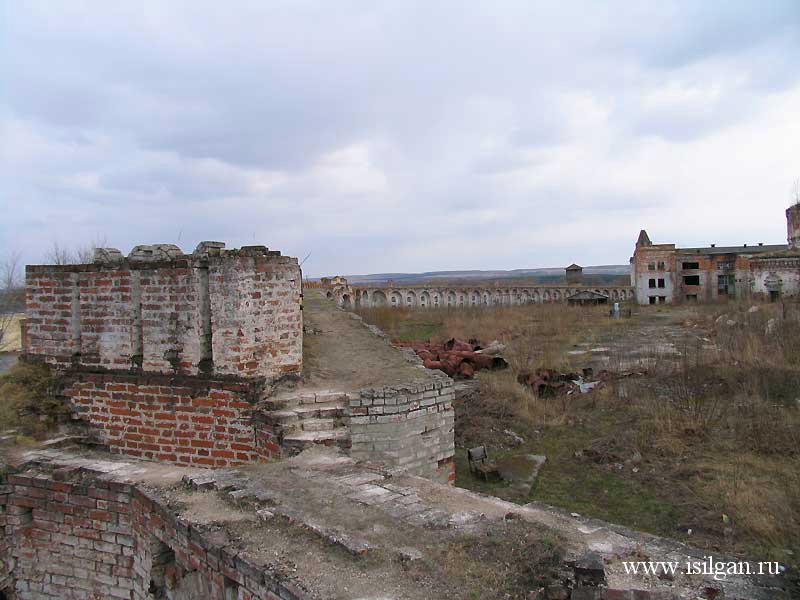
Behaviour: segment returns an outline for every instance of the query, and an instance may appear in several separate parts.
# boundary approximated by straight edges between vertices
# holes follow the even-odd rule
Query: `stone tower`
[[[569,284],[578,284],[582,283],[583,268],[578,265],[573,263],[565,269],[566,273],[566,282]]]
[[[786,210],[787,224],[787,239],[790,249],[800,249],[800,203],[795,203]]]

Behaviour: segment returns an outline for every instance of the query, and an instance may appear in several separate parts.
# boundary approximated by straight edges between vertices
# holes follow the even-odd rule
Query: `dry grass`
[[[21,339],[20,322],[25,315],[21,313],[9,315],[0,315],[0,317],[3,321],[0,326],[3,330],[2,340],[0,340],[0,351],[5,352],[19,352],[21,349]]]
[[[57,424],[68,416],[68,410],[65,404],[57,397],[58,383],[46,366],[19,362],[0,378],[0,430],[13,429],[24,436],[39,437],[56,427]]]
[[[534,496],[571,509],[576,485],[596,484],[608,496],[596,498],[597,514],[635,526],[647,524],[652,532],[686,538],[689,542],[796,564],[800,545],[800,322],[782,319],[781,305],[761,305],[751,313],[751,304],[731,303],[725,305],[644,309],[636,319],[608,320],[605,308],[579,309],[556,305],[429,311],[394,309],[361,313],[394,336],[439,341],[454,337],[486,342],[497,339],[507,344],[508,371],[480,374],[481,397],[462,407],[462,421],[471,433],[457,433],[457,443],[501,443],[503,429],[507,427],[534,439],[529,451],[548,453],[548,464],[557,464],[561,478],[574,478],[572,485],[546,470],[549,489]],[[586,396],[539,398],[516,381],[516,372],[543,367],[566,370],[570,363],[565,351],[580,342],[612,347],[610,369],[623,371],[634,361],[648,365],[648,376],[624,380]],[[580,444],[607,450],[610,463],[599,464],[574,457],[576,437]],[[690,333],[671,352],[665,348],[661,325]],[[629,467],[618,470],[615,456],[630,456],[637,453],[643,456],[643,466],[634,477]],[[614,501],[626,503],[624,514],[602,504],[616,493]],[[652,347],[640,344],[633,359],[631,339],[652,339]],[[582,498],[581,511],[592,512],[591,498]],[[667,510],[657,519],[647,516],[663,507]],[[561,496],[554,488],[563,483]]]
[[[502,521],[480,537],[468,536],[449,542],[436,558],[436,569],[441,571],[449,582],[457,582],[456,586],[465,588],[452,590],[452,598],[503,599],[522,596],[525,592],[556,583],[563,558],[563,540],[552,537],[552,532],[534,527],[529,523],[524,524],[512,521]]]
[[[440,342],[454,337],[464,340],[474,339],[486,344],[496,339],[507,345],[506,358],[516,370],[534,369],[538,367],[557,368],[565,366],[564,350],[578,334],[599,326],[607,322],[608,307],[570,307],[560,304],[539,304],[535,305],[481,308],[443,309],[431,309],[427,310],[390,307],[363,309],[358,313],[369,322],[376,325],[395,339]]]
[[[751,541],[751,546],[779,560],[786,559],[780,549],[796,547],[800,529],[798,518],[800,511],[800,464],[796,459],[786,458],[779,460],[753,452],[742,452],[726,455],[727,461],[716,458],[699,461],[699,467],[705,471],[705,475],[698,484],[698,492],[708,499],[718,498],[719,512],[726,515],[723,525],[723,534],[732,541],[744,537]]]
[[[654,377],[639,381],[629,390],[638,425],[638,444],[643,452],[660,455],[668,461],[691,465],[694,472],[688,484],[700,502],[712,507],[725,542],[734,547],[741,545],[777,560],[786,560],[785,548],[797,550],[800,538],[800,337],[800,326],[797,322],[780,320],[780,306],[760,306],[754,313],[745,305],[730,305],[723,307],[704,307],[697,312],[698,318],[714,329],[714,340],[720,352],[713,359],[685,358],[669,377]]]

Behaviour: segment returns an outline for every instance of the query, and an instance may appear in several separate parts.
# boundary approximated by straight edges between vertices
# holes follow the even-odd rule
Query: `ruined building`
[[[116,249],[98,249],[93,264],[26,267],[28,317],[24,326],[23,351],[28,360],[40,360],[61,372],[66,383],[63,393],[77,415],[97,430],[112,450],[134,456],[198,466],[221,466],[272,457],[281,451],[251,416],[254,407],[269,394],[270,384],[284,375],[298,375],[302,366],[301,276],[297,261],[257,245],[228,251],[222,243],[202,242],[190,256],[171,245],[137,246],[126,258]]]
[[[800,291],[800,205],[794,205],[786,210],[788,237],[788,244],[770,245],[763,244],[719,247],[713,244],[708,247],[677,248],[674,244],[653,244],[646,231],[642,230],[637,240],[634,255],[631,259],[631,284],[635,290],[635,296],[638,304],[656,304],[690,302],[712,302],[726,299],[745,298],[778,300],[783,297],[797,296]]]
[[[2,459],[0,478],[0,600],[190,600],[317,600],[321,598],[466,598],[496,596],[497,578],[475,577],[476,568],[508,574],[510,555],[548,540],[570,540],[564,569],[542,568],[547,598],[638,598],[648,600],[696,597],[708,582],[682,574],[662,583],[626,573],[621,563],[635,551],[658,561],[687,552],[685,545],[535,504],[520,505],[453,487],[454,445],[453,380],[438,371],[429,371],[353,314],[337,309],[320,288],[303,297],[298,261],[259,246],[228,250],[220,243],[205,242],[191,256],[170,245],[136,247],[127,257],[112,249],[99,250],[93,264],[28,267],[24,360],[46,362],[61,378],[64,399],[84,432],[94,432],[113,454],[79,445],[80,436],[60,437],[33,447],[15,449]],[[769,600],[780,582],[761,577],[725,581],[724,597]],[[525,597],[539,597],[538,562],[515,565],[525,580],[514,584]],[[456,564],[448,558],[455,549],[468,548],[474,557]]]
[[[572,284],[578,284],[582,283],[583,277],[583,267],[582,267],[574,263],[565,268],[566,274],[566,279],[567,283]]]
[[[23,360],[47,364],[58,376],[62,401],[70,408],[80,439],[90,439],[119,457],[45,450],[27,453],[11,472],[0,474],[0,598],[153,600],[157,598],[309,600],[320,596],[273,558],[264,561],[257,548],[270,534],[249,545],[242,534],[234,539],[185,515],[178,516],[169,500],[140,477],[150,471],[162,487],[166,476],[174,487],[182,478],[192,484],[185,489],[248,492],[250,506],[274,506],[248,517],[248,532],[279,513],[288,519],[289,544],[309,555],[308,530],[357,557],[376,546],[341,528],[322,528],[305,513],[315,497],[324,499],[327,517],[331,496],[361,512],[379,500],[401,513],[441,516],[425,503],[411,509],[403,503],[419,497],[410,488],[393,486],[400,475],[448,490],[454,479],[453,381],[443,373],[428,371],[369,329],[328,303],[328,310],[304,306],[298,261],[261,246],[226,249],[222,243],[202,242],[192,254],[183,254],[175,245],[138,246],[127,257],[115,249],[98,249],[93,264],[27,266],[27,319],[23,328]],[[373,379],[327,380],[335,389],[315,387],[302,377],[304,309],[327,310],[352,339],[384,353],[390,376],[376,369]],[[297,464],[284,460],[306,449],[333,446],[319,472],[309,467],[299,476]],[[236,509],[221,509],[216,518],[224,521]],[[239,470],[249,468],[256,479],[243,478]],[[313,562],[326,562],[326,550]]]
[[[23,334],[24,359],[44,362],[57,370],[64,382],[63,396],[77,418],[85,422],[113,452],[186,466],[217,467],[283,458],[315,445],[336,445],[358,459],[375,460],[425,476],[450,481],[453,476],[452,380],[420,368],[400,385],[361,389],[305,389],[298,383],[303,361],[302,277],[297,260],[258,245],[228,250],[219,242],[202,242],[191,256],[172,245],[138,246],[126,258],[116,249],[98,249],[93,264],[26,267],[28,315]]]
[[[565,268],[565,283],[511,285],[499,280],[492,284],[484,282],[470,283],[397,285],[393,280],[383,285],[371,283],[351,284],[342,276],[320,278],[321,287],[327,288],[327,296],[344,309],[381,307],[388,306],[395,308],[456,308],[502,306],[548,303],[582,304],[584,300],[591,298],[596,304],[626,301],[635,297],[632,286],[615,284],[593,285],[583,279],[583,268],[575,263]]]

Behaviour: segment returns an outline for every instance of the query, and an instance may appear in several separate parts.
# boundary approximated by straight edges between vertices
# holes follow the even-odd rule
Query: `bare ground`
[[[333,389],[344,391],[354,391],[364,388],[402,383],[424,376],[424,372],[407,361],[400,351],[368,330],[365,325],[352,314],[337,308],[334,303],[312,289],[307,294],[304,301],[304,354],[303,387],[310,389]]]

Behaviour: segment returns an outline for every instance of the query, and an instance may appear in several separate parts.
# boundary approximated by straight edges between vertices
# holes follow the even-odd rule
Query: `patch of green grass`
[[[302,365],[303,375],[307,377],[310,373],[319,368],[319,345],[320,345],[318,337],[306,333],[303,337],[303,367]]]
[[[397,337],[400,341],[407,342],[426,342],[433,338],[437,332],[441,330],[441,323],[429,322],[422,322],[404,321],[399,324],[399,329]]]
[[[580,432],[580,427],[559,426],[548,428],[537,443],[537,452],[547,455],[548,461],[540,473],[529,500],[539,501],[575,512],[657,534],[669,534],[673,532],[676,516],[672,508],[643,483],[639,483],[633,478],[630,464],[623,465],[624,475],[616,471],[614,465],[600,465],[576,457],[574,453],[589,445],[591,437],[586,430]]]
[[[513,501],[522,502],[522,499],[517,499],[509,497],[506,491],[509,487],[505,482],[486,482],[482,479],[472,476],[469,470],[469,466],[465,449],[456,448],[455,455],[456,486]],[[500,458],[492,455],[492,458]]]
[[[465,449],[456,449],[456,485],[522,504],[533,501],[537,501],[574,512],[656,534],[666,535],[673,534],[677,516],[675,509],[644,482],[637,481],[630,464],[624,465],[624,473],[617,472],[613,465],[602,465],[575,456],[576,452],[582,450],[604,434],[604,429],[613,425],[598,414],[593,426],[548,426],[539,435],[514,449],[496,452],[489,448],[491,458],[498,460],[508,456],[529,453],[542,454],[548,457],[528,497],[521,497],[505,482],[486,482],[470,475]]]

